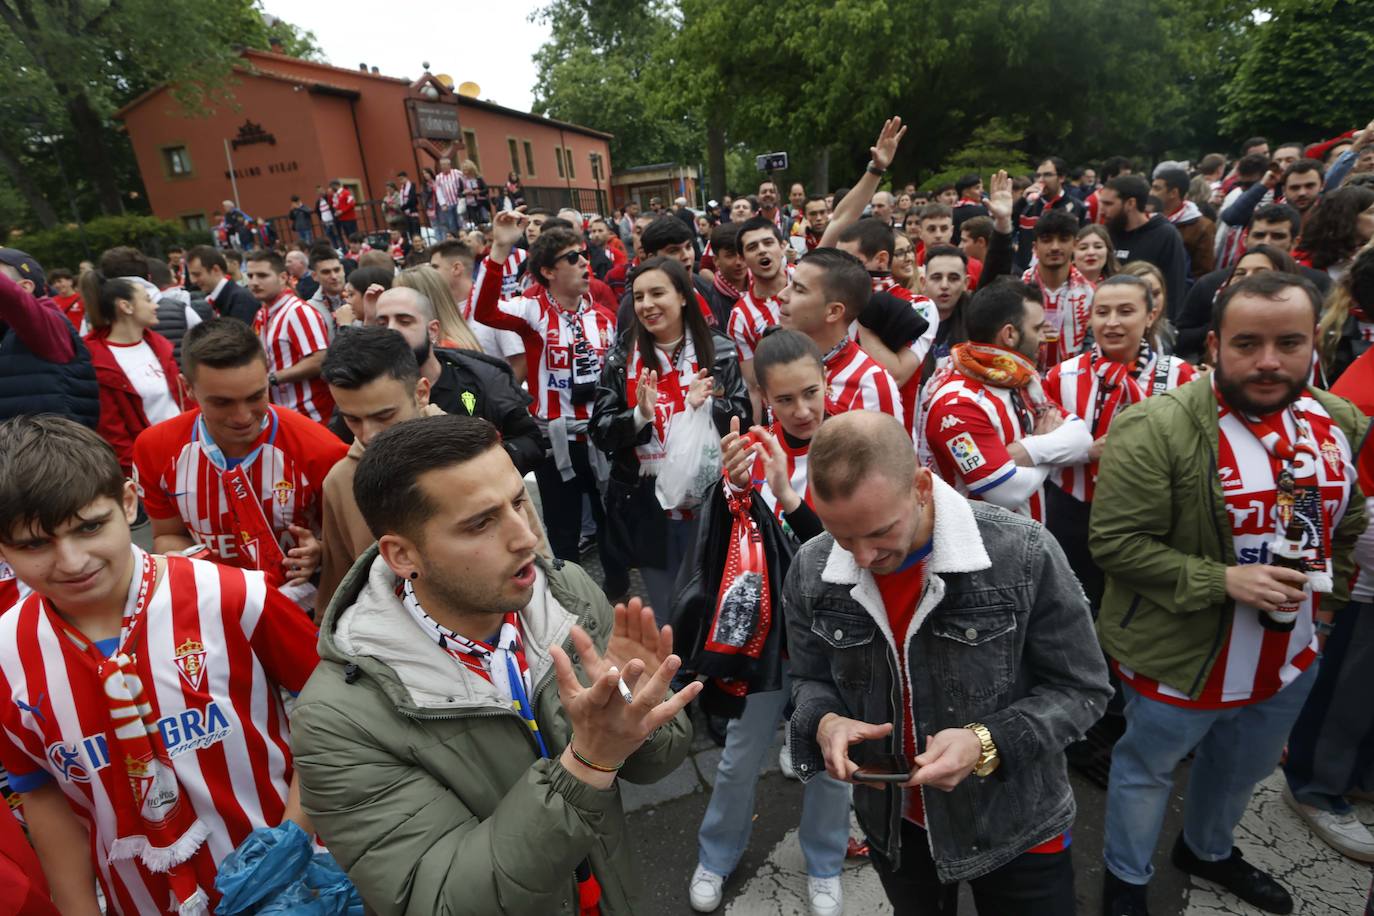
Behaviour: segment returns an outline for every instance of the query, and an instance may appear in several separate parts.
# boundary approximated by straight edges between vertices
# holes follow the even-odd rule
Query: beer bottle
[[[1304,530],[1299,514],[1295,510],[1290,515],[1281,537],[1276,538],[1272,546],[1270,562],[1273,566],[1305,572],[1302,560],[1302,539]],[[1293,631],[1299,611],[1305,602],[1305,598],[1295,602],[1282,604],[1273,612],[1259,610],[1259,622],[1266,629],[1283,632]]]

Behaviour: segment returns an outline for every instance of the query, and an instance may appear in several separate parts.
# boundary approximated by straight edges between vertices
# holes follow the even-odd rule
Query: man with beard
[[[532,398],[516,384],[511,368],[502,360],[469,350],[448,349],[436,346],[440,331],[433,305],[427,297],[414,289],[397,286],[381,294],[376,304],[376,322],[378,326],[398,331],[406,340],[413,352],[423,380],[427,382],[429,402],[448,414],[482,417],[492,422],[501,433],[503,446],[523,476],[544,462],[546,444],[528,408]],[[330,390],[344,380],[343,387],[349,386],[345,370],[336,368]]]
[[[969,341],[952,347],[950,365],[930,381],[931,396],[923,430],[940,476],[972,499],[984,500],[1043,522],[1043,483],[1055,467],[1086,462],[1092,443],[1091,433],[1078,417],[1066,414],[1044,396],[1036,366],[1047,322],[1040,292],[1025,284],[1004,277],[979,290],[970,300],[964,314]]]
[[[1042,188],[1040,195],[1028,204],[1025,197],[1018,199],[1013,217],[1017,221],[1018,233],[1016,260],[1017,269],[1023,271],[1030,266],[1034,237],[1035,225],[1042,215],[1053,210],[1063,210],[1076,218],[1080,224],[1086,222],[1087,211],[1084,205],[1065,191],[1068,168],[1064,160],[1058,157],[1050,157],[1040,163],[1035,174]]]
[[[1169,320],[1175,320],[1181,311],[1187,286],[1188,262],[1187,253],[1178,230],[1159,214],[1147,215],[1146,206],[1150,193],[1150,186],[1142,176],[1128,175],[1114,178],[1100,191],[1101,208],[1121,265],[1141,259],[1155,265],[1164,277]]]
[[[1146,888],[1177,765],[1195,751],[1185,802],[1184,827],[1171,852],[1174,867],[1213,882],[1268,913],[1292,913],[1293,899],[1277,881],[1244,859],[1232,841],[1256,784],[1272,771],[1315,679],[1319,632],[1348,601],[1355,541],[1365,524],[1363,499],[1352,463],[1369,421],[1345,400],[1308,387],[1320,303],[1314,286],[1298,276],[1274,271],[1250,276],[1226,288],[1216,303],[1208,346],[1215,369],[1211,378],[1162,393],[1123,413],[1114,421],[1100,468],[1089,533],[1090,551],[1107,576],[1097,631],[1125,692],[1126,733],[1113,749],[1106,812],[1103,912],[1109,916],[1146,915]],[[1277,550],[1295,559],[1301,570],[1271,560]],[[1296,525],[1303,529],[1301,548],[1291,541]]]
[[[1204,215],[1193,201],[1186,199],[1191,179],[1182,168],[1162,168],[1155,171],[1150,191],[1161,201],[1160,212],[1179,232],[1189,259],[1189,275],[1194,281],[1212,270],[1214,264],[1215,222]]]

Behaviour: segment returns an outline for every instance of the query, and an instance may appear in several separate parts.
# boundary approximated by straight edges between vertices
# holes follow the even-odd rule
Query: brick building
[[[115,113],[128,132],[154,215],[197,229],[205,229],[221,201],[234,198],[250,216],[273,218],[281,236],[291,238],[285,220],[292,193],[311,203],[317,187],[337,178],[354,190],[364,231],[383,227],[379,205],[387,182],[404,169],[414,181],[423,167],[436,167],[439,152],[446,151],[455,165],[470,157],[488,184],[503,187],[509,172],[517,172],[530,206],[575,206],[584,211],[607,212],[610,189],[610,134],[455,94],[427,74],[415,81],[326,65],[269,52],[246,50],[226,91],[231,101],[188,114],[164,84],[141,95]]]

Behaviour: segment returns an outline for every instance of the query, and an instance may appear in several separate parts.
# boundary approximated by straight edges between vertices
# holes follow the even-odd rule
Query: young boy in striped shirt
[[[112,450],[90,430],[57,416],[22,416],[0,425],[0,555],[34,592],[0,618],[0,693],[14,701],[0,707],[0,759],[22,801],[30,835],[59,910],[66,914],[98,914],[97,883],[111,913],[208,912],[219,899],[213,883],[221,860],[254,830],[292,819],[311,830],[299,808],[280,688],[298,692],[318,662],[313,625],[259,573],[172,555],[147,554],[131,542],[130,524],[138,512],[134,484],[125,479]]]

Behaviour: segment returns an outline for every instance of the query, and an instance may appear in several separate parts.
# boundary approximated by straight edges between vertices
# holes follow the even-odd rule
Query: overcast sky
[[[263,0],[265,11],[313,32],[329,64],[353,69],[363,62],[379,68],[381,74],[412,79],[422,73],[422,63],[429,60],[431,73],[452,75],[456,84],[469,80],[479,83],[481,97],[513,109],[530,110],[536,74],[531,55],[548,37],[548,26],[528,21],[530,12],[543,5],[539,0],[499,0],[495,2],[438,3],[415,0],[332,0],[327,5],[314,0]]]

